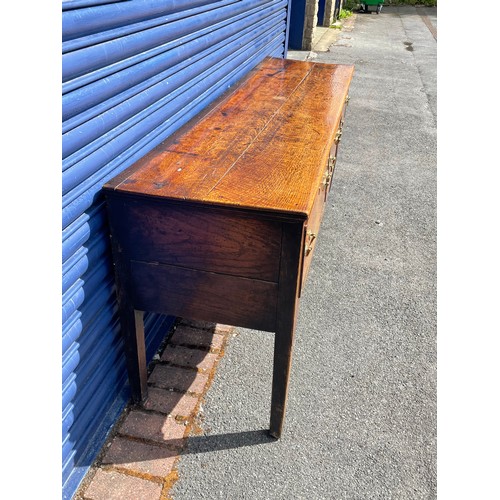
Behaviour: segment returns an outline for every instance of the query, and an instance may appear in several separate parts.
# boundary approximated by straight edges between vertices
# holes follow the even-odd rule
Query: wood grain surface
[[[136,308],[145,310],[174,315],[180,317],[240,326],[265,331],[274,331],[276,326],[276,314],[278,285],[274,283],[182,268],[174,266],[131,261],[131,278],[133,299]]]
[[[160,145],[120,178],[120,183],[111,183],[105,188],[168,199],[261,210],[269,210],[309,215],[315,199],[315,187],[321,179],[322,172],[317,169],[318,164],[326,164],[334,138],[332,132],[339,124],[354,67],[346,65],[333,65],[267,58],[234,93],[225,97],[203,118],[192,127],[173,141]]]
[[[192,206],[188,204],[167,204],[158,200],[150,200],[140,197],[129,199],[116,195],[107,204],[117,214],[113,219],[113,231],[129,259],[157,262],[200,270],[220,273],[274,282],[278,282],[281,246],[281,225],[279,221],[245,217],[230,210],[217,210],[210,207]]]

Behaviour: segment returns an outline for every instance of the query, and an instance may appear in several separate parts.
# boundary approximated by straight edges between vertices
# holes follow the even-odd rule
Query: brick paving
[[[195,426],[198,409],[215,373],[218,361],[224,355],[224,347],[233,330],[231,326],[202,322],[181,320],[175,329],[148,378],[149,396],[143,404],[127,407],[101,452],[75,496],[74,500],[168,500],[170,488],[177,478],[176,463],[182,453],[186,438]]]
[[[172,345],[167,345],[166,349],[161,357],[161,360],[167,362],[180,366],[195,368],[203,373],[206,373],[210,371],[214,365],[218,357],[216,353],[209,353],[196,349]]]

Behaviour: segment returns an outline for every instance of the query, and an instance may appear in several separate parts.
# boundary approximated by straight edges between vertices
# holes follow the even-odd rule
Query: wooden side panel
[[[188,318],[216,322],[267,331],[275,331],[278,284],[274,283],[187,269],[166,265],[131,261],[131,278],[133,301],[135,309],[158,312]]]
[[[281,240],[281,224],[275,221],[249,217],[226,210],[215,210],[208,207],[196,207],[150,201],[139,198],[129,199],[112,196],[110,201],[113,211],[113,226],[116,236],[123,247],[127,248],[128,257],[135,260],[156,262],[202,270],[274,282],[278,281]]]

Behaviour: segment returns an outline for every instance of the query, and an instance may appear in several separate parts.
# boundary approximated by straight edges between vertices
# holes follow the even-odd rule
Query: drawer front
[[[331,190],[332,180],[337,160],[338,153],[339,147],[343,133],[344,121],[347,105],[349,101],[349,96],[347,96],[342,110],[341,118],[334,136],[334,141],[332,146],[330,152],[328,163],[329,170],[330,180],[328,187],[328,192]]]
[[[330,167],[328,164],[324,171],[323,181],[319,188],[310,216],[305,227],[305,240],[303,253],[301,288],[304,284],[308,274],[319,232],[320,226],[324,211],[327,197],[331,180]]]
[[[302,270],[301,289],[304,284],[308,274],[323,214],[328,194],[331,189],[332,181],[337,159],[339,145],[343,134],[344,118],[349,97],[347,96],[337,128],[335,132],[333,145],[332,145],[320,188],[319,187],[316,199],[305,229],[305,238]]]
[[[343,133],[343,129],[346,111],[349,100],[349,96],[347,96],[344,104],[342,110],[341,117],[339,121],[337,129],[334,136],[334,142],[330,152],[330,157],[335,159],[333,163],[335,163],[339,146]],[[334,166],[333,164],[332,173]]]
[[[278,288],[275,283],[182,268],[166,265],[131,261],[131,281],[134,307],[139,310],[152,311],[188,318],[241,326],[247,328],[275,332]]]
[[[246,217],[227,210],[215,210],[209,207],[192,207],[138,200],[139,199],[121,201],[114,199],[110,202],[113,231],[122,247],[127,249],[127,257],[132,260],[161,263],[194,269],[274,282],[278,282],[281,245],[281,222]]]

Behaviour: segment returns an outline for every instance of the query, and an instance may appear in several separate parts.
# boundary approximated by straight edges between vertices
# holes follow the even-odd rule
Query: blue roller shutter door
[[[105,182],[132,164],[202,110],[267,56],[283,57],[285,43],[287,0],[183,0],[134,0],[114,2],[103,0],[63,0],[62,28],[63,118],[62,206],[63,232],[62,420],[63,497],[71,498],[128,399],[127,377],[120,336],[107,225],[101,189]],[[149,314],[145,319],[149,361],[171,325],[172,318]]]

